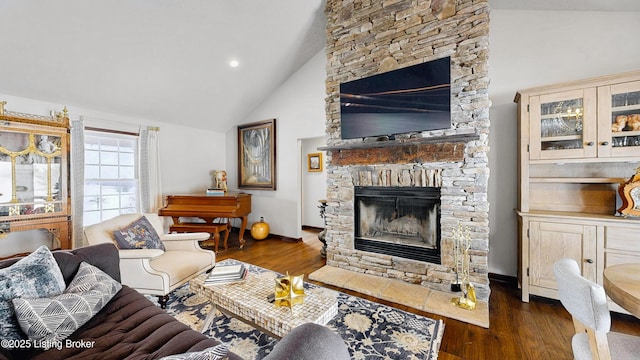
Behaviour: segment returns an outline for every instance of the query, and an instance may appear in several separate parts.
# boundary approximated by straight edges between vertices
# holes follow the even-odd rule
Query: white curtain
[[[140,130],[140,192],[141,210],[146,213],[156,213],[162,206],[163,197],[161,191],[161,177],[159,157],[159,137],[158,139],[159,128],[155,127],[147,127]]]
[[[72,202],[71,206],[72,214],[72,247],[75,248],[86,245],[83,234],[83,211],[84,189],[84,126],[82,116],[79,120],[71,120],[71,196]]]

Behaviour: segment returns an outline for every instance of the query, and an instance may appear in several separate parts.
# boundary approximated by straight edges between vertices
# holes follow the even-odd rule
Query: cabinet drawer
[[[640,237],[637,235],[640,234],[640,229],[634,228],[619,227],[607,226],[605,229],[605,248],[618,250],[640,252]]]
[[[607,252],[605,259],[605,268],[611,266],[621,264],[632,263],[636,263],[640,262],[640,256],[627,253],[613,252]]]

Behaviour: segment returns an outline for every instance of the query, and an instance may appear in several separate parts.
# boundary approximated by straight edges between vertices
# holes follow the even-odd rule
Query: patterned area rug
[[[339,293],[338,298],[339,306],[338,315],[326,325],[340,335],[348,346],[352,359],[437,359],[445,324],[440,320],[435,320],[420,316],[343,293]],[[215,320],[204,333],[227,344],[231,350],[245,359],[261,359],[266,356],[277,342],[277,340],[234,318],[228,317],[217,311]],[[199,331],[206,316],[212,308],[207,299],[191,292],[188,285],[184,285],[172,293],[167,304],[167,312],[182,322]],[[270,271],[251,265],[249,270],[257,272]],[[225,260],[225,262],[234,262],[234,260]],[[307,284],[312,287],[317,285]]]

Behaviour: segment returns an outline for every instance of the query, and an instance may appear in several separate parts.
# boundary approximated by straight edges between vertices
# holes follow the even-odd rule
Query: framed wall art
[[[308,171],[311,172],[321,172],[323,169],[322,157],[322,153],[311,153],[307,155],[308,157]]]
[[[244,189],[253,189],[276,190],[276,119],[272,119],[238,126],[238,187]]]

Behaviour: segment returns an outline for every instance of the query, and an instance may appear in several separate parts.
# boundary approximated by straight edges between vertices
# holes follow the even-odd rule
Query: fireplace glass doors
[[[355,187],[355,249],[433,263],[440,264],[440,188],[432,187]]]

